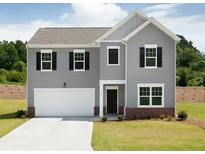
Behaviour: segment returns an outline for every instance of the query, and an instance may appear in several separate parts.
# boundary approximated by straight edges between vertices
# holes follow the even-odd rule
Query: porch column
[[[102,117],[103,117],[103,83],[100,83],[100,87],[99,94],[100,92],[99,97],[99,116]]]

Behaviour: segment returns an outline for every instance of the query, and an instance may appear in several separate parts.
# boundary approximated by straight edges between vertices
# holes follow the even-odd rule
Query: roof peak
[[[105,28],[103,29],[108,28],[113,28],[111,27],[45,27],[40,29],[94,29],[92,28],[101,29]]]

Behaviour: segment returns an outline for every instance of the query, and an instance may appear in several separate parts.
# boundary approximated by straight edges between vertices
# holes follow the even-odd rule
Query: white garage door
[[[94,114],[95,91],[95,89],[93,88],[35,88],[34,91],[34,100],[35,112],[36,116],[93,116]]]

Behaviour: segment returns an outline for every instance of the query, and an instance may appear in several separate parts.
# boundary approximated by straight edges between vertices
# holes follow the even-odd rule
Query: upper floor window
[[[52,69],[52,50],[41,50],[41,59],[42,57],[41,62],[41,70],[46,71],[51,71]]]
[[[83,49],[75,49],[74,52],[74,70],[77,71],[84,71],[85,69],[85,50]]]
[[[107,65],[119,65],[120,63],[120,51],[119,53],[120,47],[118,46],[108,46],[107,49]]]
[[[157,68],[157,45],[153,44],[149,44],[145,45],[145,68]]]
[[[163,107],[163,103],[164,97],[163,92],[164,88],[164,84],[138,84],[138,103],[139,107]]]

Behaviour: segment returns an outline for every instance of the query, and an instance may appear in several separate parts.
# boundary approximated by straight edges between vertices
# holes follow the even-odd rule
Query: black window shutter
[[[69,70],[73,70],[74,68],[73,69],[74,64],[73,66],[74,61],[73,56],[73,52],[69,52]]]
[[[144,47],[140,47],[140,67],[144,67],[145,59],[145,51]]]
[[[89,70],[89,60],[90,62],[89,57],[89,52],[85,52],[85,70]]]
[[[157,50],[157,67],[162,67],[162,47],[158,47]]]
[[[57,68],[57,53],[56,52],[52,52],[52,70],[56,70]]]
[[[41,52],[36,52],[36,70],[41,70]]]

